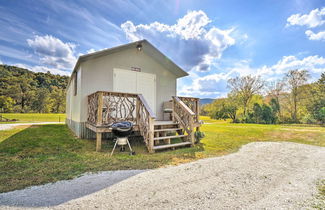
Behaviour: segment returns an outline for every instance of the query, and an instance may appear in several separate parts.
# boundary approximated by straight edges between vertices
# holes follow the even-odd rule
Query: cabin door
[[[156,75],[147,73],[131,71],[132,70],[114,69],[113,89],[115,92],[136,93],[142,94],[147,102],[154,113],[156,113]]]

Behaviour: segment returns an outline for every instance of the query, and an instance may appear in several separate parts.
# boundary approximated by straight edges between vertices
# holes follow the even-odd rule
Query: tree
[[[281,114],[280,109],[280,105],[278,101],[279,100],[277,100],[273,98],[272,98],[270,102],[270,107],[271,107],[274,120],[273,124],[274,123],[277,121],[278,117],[280,117],[279,115]]]
[[[33,110],[37,111],[39,113],[46,113],[50,111],[51,107],[49,95],[49,91],[47,89],[43,88],[39,90],[38,90],[35,96],[35,100],[33,101],[32,106]]]
[[[319,114],[318,117],[319,115],[319,119],[322,124],[325,124],[325,107],[323,107],[319,110]]]
[[[269,124],[270,124],[275,122],[275,118],[272,112],[271,106],[270,108],[268,105],[264,104],[262,106],[262,118],[264,123]]]
[[[46,90],[50,95],[49,99],[46,100],[45,106],[42,112],[46,112],[50,111],[57,112],[64,112],[65,102],[65,90],[69,77],[66,76],[54,75],[48,72],[48,73],[37,72],[37,73],[24,69],[18,67],[5,65],[0,65],[0,96],[10,97],[14,101],[13,110],[17,112],[25,112],[34,111],[39,112],[40,108],[38,104],[40,95]],[[5,109],[7,113],[10,109]]]
[[[268,86],[268,95],[269,95],[272,97],[271,102],[275,105],[278,107],[273,107],[272,106],[271,104],[272,109],[274,110],[273,108],[276,108],[276,109],[278,113],[280,119],[281,117],[281,112],[280,99],[283,94],[284,89],[285,85],[285,82],[281,80],[279,80],[273,83],[269,83]],[[276,100],[272,102],[272,99]]]
[[[287,83],[288,87],[290,91],[290,97],[292,105],[291,112],[291,116],[294,122],[298,122],[297,116],[297,112],[299,99],[301,92],[299,88],[301,86],[305,84],[306,84],[307,80],[308,80],[309,76],[308,72],[305,70],[291,70],[285,75],[285,79]]]
[[[230,118],[234,123],[236,120],[236,116],[237,108],[234,104],[228,103],[224,103],[221,108],[217,111],[216,111],[215,115],[215,119],[226,119]]]
[[[261,106],[257,103],[255,103],[253,109],[253,121],[256,123],[260,123],[262,122],[262,118],[263,110]]]
[[[260,92],[264,86],[264,81],[258,76],[254,76],[248,75],[248,76],[232,78],[228,80],[228,86],[231,90],[231,94],[232,93],[240,98],[239,99],[244,110],[244,115],[246,116],[249,103],[252,98],[254,94],[256,94]]]
[[[26,76],[16,77],[8,77],[6,81],[6,85],[5,89],[2,90],[2,95],[4,95],[10,97],[15,100],[20,107],[20,112],[25,112],[30,104],[32,99],[34,95],[34,90],[35,90],[32,78],[30,78],[25,75]]]
[[[318,81],[319,84],[325,85],[325,73],[324,71],[321,75],[321,77]]]
[[[0,96],[0,112],[4,112],[4,113],[8,112],[12,112],[13,108],[15,102],[14,101],[11,97],[4,96]]]
[[[65,111],[65,93],[63,89],[59,89],[58,87],[54,86],[53,86],[50,94],[51,102],[52,112],[57,113],[61,113]]]
[[[214,119],[232,119],[233,122],[237,121],[236,120],[237,115],[236,115],[238,107],[236,102],[232,97],[228,95],[228,98],[217,99],[213,101],[214,102],[210,104],[205,106],[205,111],[208,112],[210,117]]]

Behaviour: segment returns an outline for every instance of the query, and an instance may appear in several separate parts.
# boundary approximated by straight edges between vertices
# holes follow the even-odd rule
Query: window
[[[74,74],[74,96],[78,95],[77,94],[77,82],[78,84],[77,79],[78,75],[76,71]]]

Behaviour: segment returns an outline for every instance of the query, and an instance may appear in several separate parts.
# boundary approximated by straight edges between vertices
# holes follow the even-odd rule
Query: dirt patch
[[[288,140],[297,139],[304,139],[308,141],[308,139],[313,139],[319,135],[316,133],[303,131],[298,133],[297,132],[289,131],[273,131],[266,134],[266,135],[268,138],[269,139],[277,141],[278,140],[284,141]]]

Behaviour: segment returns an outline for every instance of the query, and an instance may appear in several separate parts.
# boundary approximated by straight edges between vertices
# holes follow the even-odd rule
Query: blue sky
[[[188,77],[180,79],[178,83],[178,94],[199,97],[223,97],[228,93],[227,80],[233,76],[258,75],[270,82],[281,79],[288,70],[295,69],[306,69],[310,71],[311,81],[317,79],[321,73],[325,71],[325,1],[319,0],[268,0],[244,1],[236,0],[212,1],[207,0],[149,1],[104,1],[96,0],[74,1],[38,1],[26,0],[14,1],[0,0],[0,63],[16,65],[36,71],[57,73],[69,75],[79,55],[123,44],[140,39],[147,39],[189,73]]]

